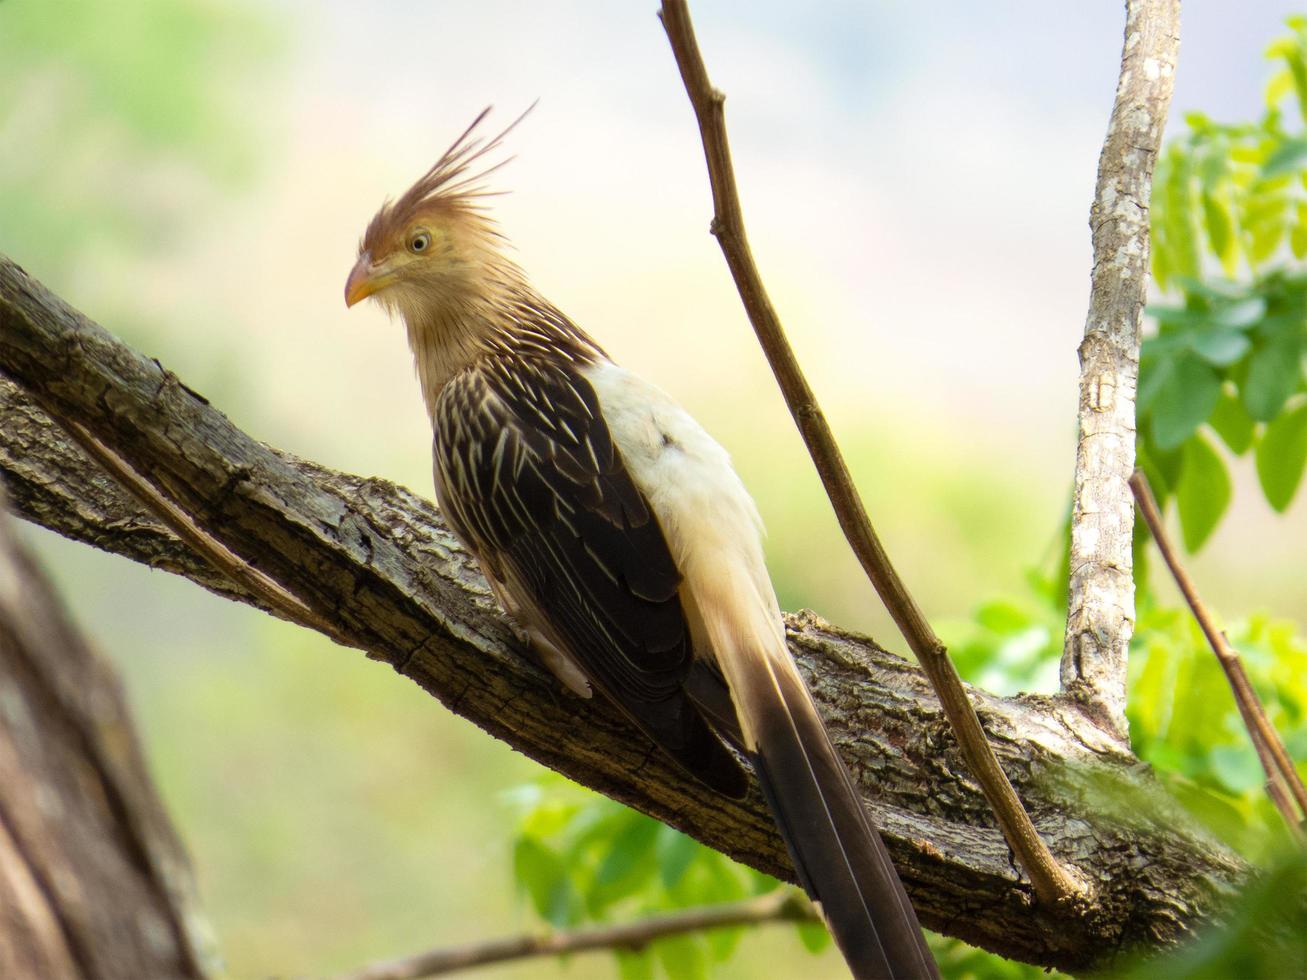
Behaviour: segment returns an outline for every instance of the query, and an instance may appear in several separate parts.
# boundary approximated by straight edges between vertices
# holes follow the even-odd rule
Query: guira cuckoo
[[[603,694],[688,773],[726,796],[742,798],[748,778],[730,744],[750,760],[799,875],[856,977],[938,977],[910,902],[787,649],[783,621],[763,559],[760,516],[723,450],[671,397],[611,361],[596,342],[535,290],[505,251],[503,238],[485,209],[482,161],[508,130],[488,140],[473,136],[486,111],[399,200],[385,203],[368,225],[344,291],[348,306],[372,296],[404,321],[433,430],[436,500],[453,529],[478,560],[498,599],[560,681],[580,697]]]

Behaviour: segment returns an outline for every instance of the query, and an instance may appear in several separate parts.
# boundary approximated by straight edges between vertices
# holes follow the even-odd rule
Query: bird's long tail
[[[732,590],[734,599],[704,610],[704,624],[735,701],[745,744],[802,884],[818,908],[856,979],[939,978],[938,970],[926,946],[918,920],[878,832],[873,827],[845,767],[832,744],[804,682],[785,648],[783,636],[760,612],[740,617],[740,591]]]

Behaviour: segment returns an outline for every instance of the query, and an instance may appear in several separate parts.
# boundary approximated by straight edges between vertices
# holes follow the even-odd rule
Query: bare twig
[[[1100,158],[1096,192],[1090,215],[1094,255],[1088,316],[1080,349],[1079,428],[1071,525],[1068,613],[1061,669],[1062,688],[1108,728],[1125,740],[1126,666],[1134,619],[1132,556],[1133,509],[1127,483],[1134,468],[1135,410],[1141,319],[1148,277],[1149,245],[1149,207],[1153,168],[1160,146],[1172,91],[1179,39],[1179,0],[1129,0],[1118,88]]]
[[[1292,837],[1297,841],[1300,846],[1307,843],[1307,833],[1298,821],[1293,809],[1293,802],[1285,788],[1282,780],[1268,778],[1264,786],[1266,793],[1284,819]],[[1252,739],[1258,750],[1258,754],[1264,768],[1266,767],[1266,759],[1262,757],[1264,749],[1257,738]]]
[[[1026,871],[1040,900],[1056,905],[1085,891],[1051,855],[999,764],[948,653],[892,565],[872,525],[835,438],[804,375],[763,284],[746,237],[724,121],[724,95],[711,85],[697,43],[685,0],[664,0],[660,15],[699,124],[716,212],[710,229],[719,242],[752,325],[806,445],[849,544],[929,678],[957,738],[967,765],[981,786],[1008,843]]]
[[[506,961],[545,956],[557,956],[595,950],[639,950],[657,940],[676,935],[728,927],[753,926],[777,922],[798,922],[817,921],[811,905],[799,892],[784,889],[733,903],[690,909],[619,925],[590,927],[517,936],[428,951],[411,957],[373,964],[339,977],[335,980],[411,980],[445,974]]]
[[[1136,470],[1129,482],[1135,500],[1161,554],[1226,675],[1242,717],[1267,776],[1267,791],[1298,840],[1304,839],[1304,822],[1307,818],[1307,790],[1248,678],[1240,658],[1198,595],[1193,582],[1181,562],[1166,532],[1148,480],[1142,471]],[[1289,796],[1297,802],[1302,814],[1295,814]]]

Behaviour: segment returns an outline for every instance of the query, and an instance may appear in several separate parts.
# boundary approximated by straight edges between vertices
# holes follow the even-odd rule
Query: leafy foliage
[[[1190,131],[1169,144],[1157,164],[1151,217],[1153,273],[1157,286],[1177,299],[1150,308],[1159,330],[1143,344],[1138,400],[1140,461],[1161,502],[1175,495],[1187,549],[1197,551],[1214,530],[1230,501],[1230,480],[1224,458],[1203,429],[1214,435],[1237,457],[1255,448],[1258,477],[1268,503],[1281,512],[1292,502],[1307,466],[1307,380],[1303,370],[1307,344],[1307,277],[1292,262],[1307,258],[1307,112],[1307,18],[1290,18],[1291,33],[1272,44],[1267,53],[1280,66],[1267,86],[1265,112],[1258,123],[1222,124],[1196,113],[1185,118]],[[1296,103],[1295,124],[1285,118],[1284,104]]]
[[[673,908],[726,903],[790,886],[739,864],[675,830],[551,773],[514,791],[514,802],[523,809],[520,829],[513,843],[515,883],[542,921],[559,929],[595,922],[628,921]],[[733,955],[746,929],[732,928],[660,940],[641,951],[614,951],[622,978],[636,980],[664,976],[670,980],[705,977]],[[948,976],[957,980],[1056,980],[1061,974],[1002,959],[951,938],[928,934],[932,952]],[[793,926],[798,941],[811,952],[819,952],[832,945],[828,932],[818,923]]]
[[[727,903],[785,887],[777,880],[749,869],[659,822],[549,773],[513,794],[524,813],[513,846],[515,880],[539,918],[560,929],[588,922],[626,921],[672,908]],[[707,976],[711,965],[731,957],[744,929],[730,928],[660,940],[644,950],[618,953],[622,977],[653,977],[660,971],[674,980]],[[823,927],[799,926],[799,938],[809,949],[820,950],[830,943]]]
[[[1133,746],[1141,757],[1154,764],[1175,795],[1218,836],[1254,861],[1266,858],[1284,832],[1282,821],[1263,790],[1265,777],[1244,727],[1223,672],[1187,610],[1162,607],[1145,598],[1131,651],[1129,716]],[[1230,624],[1226,632],[1243,661],[1253,685],[1265,701],[1270,720],[1284,738],[1291,757],[1307,756],[1307,693],[1301,681],[1307,674],[1307,642],[1290,622],[1256,615]]]

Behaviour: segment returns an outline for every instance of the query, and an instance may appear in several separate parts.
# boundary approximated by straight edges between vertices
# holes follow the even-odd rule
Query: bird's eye
[[[429,248],[430,244],[430,236],[425,232],[420,232],[411,238],[408,245],[409,250],[415,254],[423,252]]]

